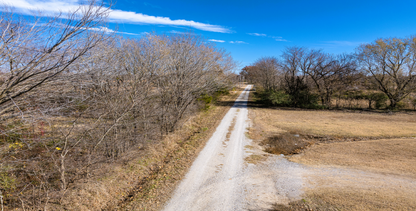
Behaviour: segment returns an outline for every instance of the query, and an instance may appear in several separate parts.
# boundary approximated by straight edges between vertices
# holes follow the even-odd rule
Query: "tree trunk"
[[[327,89],[325,99],[326,103],[325,104],[329,109],[331,106],[332,92],[332,90],[331,89]]]
[[[394,109],[396,107],[397,103],[395,99],[391,98],[390,99],[390,108]]]
[[[63,156],[62,155],[60,161],[61,159],[60,173],[62,174],[60,175],[61,183],[61,191],[65,191],[66,189],[67,183],[66,185],[65,170],[65,157]]]
[[[3,197],[1,189],[0,191],[0,201],[1,207],[1,211],[4,211],[3,202]]]

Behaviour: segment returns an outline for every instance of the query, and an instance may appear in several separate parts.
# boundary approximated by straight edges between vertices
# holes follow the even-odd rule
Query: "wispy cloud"
[[[167,17],[161,17],[151,16],[139,13],[123,11],[121,10],[112,10],[109,16],[111,21],[116,22],[125,22],[141,24],[169,25],[172,26],[183,26],[190,27],[205,31],[228,33],[230,32],[230,30],[218,25],[214,25],[197,22],[193,21],[183,20],[172,20]]]
[[[255,36],[266,37],[274,39],[277,41],[284,42],[288,42],[288,40],[284,39],[280,36],[273,36],[265,34],[259,33],[246,33],[253,36]]]
[[[276,41],[287,42],[289,42],[285,39],[281,38],[275,38]]]
[[[256,33],[246,33],[253,36],[259,36],[266,37],[267,35],[266,34]]]
[[[121,34],[134,35],[138,35],[140,34],[132,33],[117,31],[115,31],[106,27],[102,27],[102,26],[98,28],[90,28],[87,30],[98,31],[108,33],[116,33]]]
[[[222,43],[226,42],[223,40],[211,39],[207,40],[211,42],[217,42]]]
[[[135,33],[124,32],[120,31],[116,31],[106,27],[100,26],[101,27],[91,28],[86,28],[82,27],[81,29],[86,30],[102,32],[107,33],[128,34],[126,35],[141,35],[149,33],[147,32],[143,32],[139,34]],[[44,23],[29,23],[28,25],[32,26],[33,27],[43,27],[47,25]],[[58,23],[59,24],[54,25],[54,27],[59,27],[63,28],[68,27],[67,25],[62,24]],[[69,26],[70,27],[70,28],[74,28],[75,27]]]
[[[169,33],[178,34],[196,34],[192,31],[182,31],[170,30]]]
[[[230,30],[222,26],[209,24],[198,22],[191,20],[185,20],[181,19],[173,20],[168,17],[154,16],[134,12],[130,11],[116,10],[110,9],[109,20],[112,22],[122,22],[136,24],[151,24],[158,25],[181,26],[190,27],[201,30],[206,31],[225,33],[230,33]],[[52,13],[69,11],[73,11],[79,7],[81,0],[64,0],[60,1],[56,0],[48,0],[44,1],[40,0],[3,0],[0,4],[12,6],[16,8],[18,12],[25,14],[31,14],[31,10],[40,10],[45,12],[45,14]]]
[[[210,39],[207,41],[214,42],[223,43],[227,42],[233,44],[249,44],[243,41],[229,41],[214,39]]]
[[[228,43],[237,44],[249,44],[243,41],[231,41]]]
[[[238,41],[230,41],[220,40],[214,39],[210,39],[207,41],[214,42],[224,43],[227,42],[233,44],[249,44],[247,43],[246,42],[237,40]]]

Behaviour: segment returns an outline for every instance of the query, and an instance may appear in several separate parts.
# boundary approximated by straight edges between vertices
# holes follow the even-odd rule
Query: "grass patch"
[[[416,160],[416,139],[383,139],[379,140],[373,140],[353,142],[326,143],[313,146],[300,156],[294,156],[288,159],[292,161],[309,165],[332,165],[349,167],[364,170],[370,170],[376,172],[393,174],[406,175],[416,178],[416,170],[415,166]]]
[[[256,164],[262,162],[266,160],[268,156],[264,154],[253,154],[245,158],[245,160],[247,163]]]
[[[416,114],[400,113],[393,114],[367,113],[354,112],[332,111],[302,110],[289,110],[277,109],[255,108],[257,122],[261,122],[265,131],[272,131],[277,129],[289,131],[297,131],[303,134],[310,134],[324,136],[347,137],[416,137]]]
[[[409,112],[383,113],[355,111],[331,111],[296,109],[283,108],[279,109],[274,109],[257,106],[253,103],[249,113],[254,125],[249,131],[250,136],[264,144],[265,151],[276,154],[289,154],[288,159],[291,161],[311,166],[309,174],[305,176],[306,182],[311,185],[305,189],[304,199],[291,202],[287,205],[276,204],[272,210],[389,210],[416,210],[415,189],[416,170],[415,166],[416,160],[416,114]],[[297,147],[300,143],[308,148]]]
[[[272,209],[269,211],[322,211],[337,211],[341,210],[335,205],[329,203],[318,198],[308,199],[310,198],[306,199],[302,199],[297,201],[290,202],[288,205],[278,204],[274,204]]]
[[[288,205],[276,204],[273,207],[272,211],[308,211],[312,210],[321,211],[351,211],[360,210],[364,211],[381,210],[389,211],[392,210],[416,210],[416,205],[414,200],[412,200],[412,196],[401,195],[397,193],[386,193],[385,191],[369,190],[362,189],[354,190],[343,190],[332,188],[328,189],[323,189],[308,196],[307,198],[289,203]]]
[[[247,145],[243,147],[250,150],[252,150],[254,149],[254,147],[250,145]]]

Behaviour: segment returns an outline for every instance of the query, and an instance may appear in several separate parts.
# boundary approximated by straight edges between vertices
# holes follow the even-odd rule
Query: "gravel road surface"
[[[250,90],[253,87],[249,84],[238,98],[233,106],[225,116],[213,135],[192,165],[184,180],[183,179],[175,191],[171,199],[163,209],[167,211],[206,210],[267,210],[271,208],[274,203],[287,203],[292,199],[296,199],[300,197],[303,184],[302,177],[303,167],[295,163],[289,162],[281,156],[269,155],[266,161],[256,165],[246,163],[245,158],[253,154],[266,155],[262,150],[251,147],[246,147],[251,145],[251,140],[245,135],[250,124],[248,117],[247,102]]]

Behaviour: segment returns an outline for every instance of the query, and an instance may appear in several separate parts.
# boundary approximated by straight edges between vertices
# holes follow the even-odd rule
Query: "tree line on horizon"
[[[263,103],[270,105],[315,108],[323,108],[344,107],[338,103],[342,100],[346,101],[351,100],[364,100],[368,102],[368,108],[385,108],[394,109],[408,107],[416,108],[416,35],[405,38],[394,38],[378,39],[371,43],[359,45],[353,54],[343,54],[335,55],[326,53],[322,50],[309,49],[304,47],[287,47],[279,57],[262,57],[249,66],[244,67],[240,73],[248,82],[256,84],[260,89],[257,93]]]

